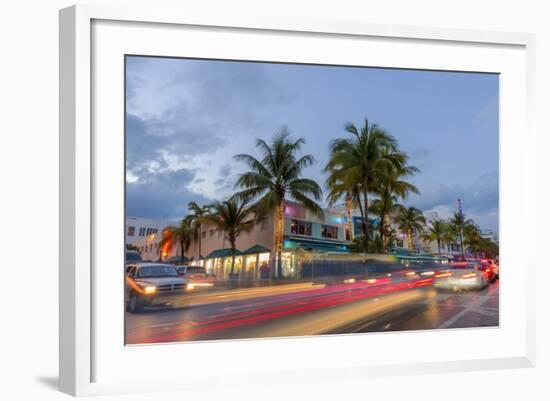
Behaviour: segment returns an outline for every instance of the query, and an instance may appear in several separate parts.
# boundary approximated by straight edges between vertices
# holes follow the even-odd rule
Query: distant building
[[[176,224],[175,222],[163,219],[153,219],[138,217],[126,216],[126,244],[134,245],[139,240],[162,231],[165,227]]]
[[[484,230],[483,232],[482,230],[481,236],[486,239],[490,240],[498,245],[499,241],[498,233],[495,232],[491,230]]]
[[[438,212],[434,211],[428,211],[430,212],[425,212],[423,213],[426,219],[427,224],[430,225],[431,225],[433,221],[440,220],[441,220],[439,216]]]

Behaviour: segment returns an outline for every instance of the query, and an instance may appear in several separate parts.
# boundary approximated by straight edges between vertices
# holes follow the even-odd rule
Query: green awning
[[[271,250],[261,245],[257,244],[253,246],[242,252],[242,254],[246,255],[255,254],[265,253],[269,253],[272,251]]]
[[[224,248],[222,249],[217,249],[208,254],[206,258],[209,259],[218,258],[231,257],[233,254],[231,248]],[[235,251],[235,255],[238,256],[238,255],[242,255],[243,253],[237,249]]]

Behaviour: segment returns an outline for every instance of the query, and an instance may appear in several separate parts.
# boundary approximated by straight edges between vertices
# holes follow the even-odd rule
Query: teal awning
[[[335,242],[311,240],[303,239],[295,237],[290,237],[284,239],[284,249],[300,249],[308,251],[333,252],[340,252],[345,253],[349,252],[349,248],[346,244],[339,242]]]
[[[222,249],[217,249],[208,254],[206,258],[208,259],[217,258],[231,257],[233,254],[231,248],[224,248]],[[242,255],[243,253],[237,249],[235,251],[235,255],[238,256],[238,255]]]
[[[249,248],[242,252],[242,254],[246,255],[255,254],[265,253],[269,253],[272,251],[271,250],[261,245],[257,244]]]
[[[407,260],[426,261],[432,261],[437,259],[437,258],[430,255],[394,255],[397,259],[402,260]]]

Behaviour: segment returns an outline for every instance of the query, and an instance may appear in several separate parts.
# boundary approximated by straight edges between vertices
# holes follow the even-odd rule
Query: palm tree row
[[[405,207],[398,202],[408,199],[410,193],[419,194],[419,189],[407,180],[420,170],[409,164],[409,156],[399,148],[398,141],[384,129],[365,120],[364,125],[359,128],[352,124],[345,125],[346,137],[335,139],[329,145],[330,157],[323,171],[327,174],[326,185],[328,192],[326,199],[329,205],[344,201],[347,214],[347,224],[351,239],[358,240],[364,252],[384,252],[394,243],[395,233],[392,222],[407,236],[408,248],[413,249],[413,239],[416,233],[421,233],[424,239],[437,241],[439,254],[442,244],[454,243],[457,236],[463,253],[465,245],[472,249],[481,249],[479,238],[471,228],[473,222],[464,219],[463,214],[456,214],[450,222],[436,221],[425,231],[426,221],[421,211],[413,206]],[[227,200],[202,207],[193,201],[187,206],[190,212],[177,227],[168,227],[163,235],[167,244],[180,244],[182,258],[193,240],[198,246],[199,259],[202,258],[201,241],[203,224],[213,225],[223,232],[232,249],[231,275],[235,265],[236,243],[240,234],[251,230],[256,223],[269,215],[274,215],[275,227],[274,247],[276,275],[282,277],[282,257],[284,230],[285,201],[297,202],[313,215],[322,219],[324,214],[320,204],[322,189],[316,181],[303,177],[305,169],[313,165],[315,160],[311,154],[301,155],[305,139],[292,139],[286,130],[281,130],[269,143],[261,139],[256,140],[258,155],[240,154],[233,156],[235,160],[246,164],[247,170],[238,177],[235,185],[236,193]],[[358,209],[361,217],[361,235],[353,239],[352,209]],[[371,226],[369,214],[377,218],[378,226]],[[375,227],[378,235],[374,235]]]
[[[498,245],[494,243],[490,240],[482,237],[480,228],[470,219],[466,219],[462,213],[457,212],[447,221],[440,219],[435,220],[427,227],[427,231],[422,233],[421,238],[425,241],[436,241],[438,249],[438,255],[441,256],[441,249],[443,244],[446,244],[449,250],[458,238],[458,243],[462,256],[465,257],[465,249],[469,249],[472,254],[478,256],[482,254],[493,257],[498,254]]]
[[[200,206],[193,201],[187,206],[192,213],[184,218],[179,226],[166,228],[167,243],[180,244],[182,260],[193,239],[197,242],[201,258],[201,225],[207,223],[217,225],[223,230],[232,247],[241,230],[237,227],[219,226],[229,216],[222,216],[227,210],[249,210],[245,225],[247,229],[256,222],[274,212],[275,218],[275,249],[277,276],[281,275],[281,258],[283,243],[285,202],[290,200],[298,203],[315,216],[323,218],[325,213],[319,204],[323,191],[316,181],[303,177],[303,172],[316,161],[312,155],[301,155],[300,151],[305,143],[304,138],[292,139],[286,130],[282,130],[268,143],[260,138],[256,141],[259,157],[248,154],[235,155],[234,159],[247,164],[248,170],[239,176],[235,186],[239,190],[228,200],[214,205]],[[398,148],[397,140],[376,124],[370,124],[367,119],[361,130],[352,124],[346,125],[345,129],[352,137],[333,140],[330,145],[330,159],[324,169],[328,176],[326,183],[329,190],[327,200],[330,205],[345,198],[350,236],[353,232],[351,209],[355,206],[359,208],[366,253],[371,232],[368,217],[369,211],[376,210],[375,214],[380,218],[379,232],[385,246],[389,243],[390,235],[386,229],[387,216],[397,210],[397,199],[405,199],[410,192],[418,193],[418,188],[404,180],[419,171],[416,167],[407,165],[408,156]]]

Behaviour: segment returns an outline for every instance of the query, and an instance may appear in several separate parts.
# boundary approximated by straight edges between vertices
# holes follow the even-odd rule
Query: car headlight
[[[143,288],[145,289],[144,290],[145,294],[154,294],[156,291],[156,287],[154,286],[147,286]]]
[[[193,290],[195,286],[194,285],[193,283],[188,283],[186,287],[188,291],[189,290]]]

